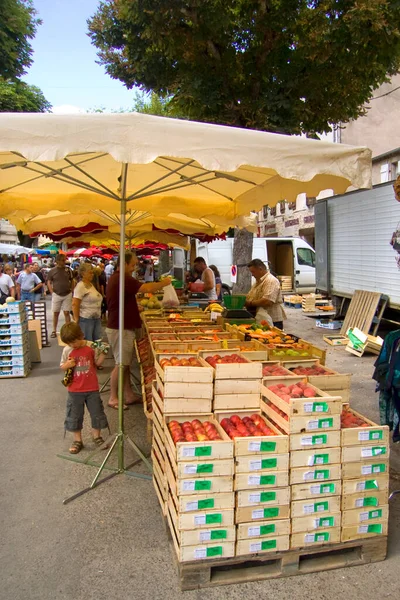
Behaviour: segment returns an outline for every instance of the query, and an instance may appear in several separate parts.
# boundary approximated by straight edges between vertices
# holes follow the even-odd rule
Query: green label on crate
[[[261,461],[261,468],[263,469],[267,469],[276,468],[277,466],[277,459],[275,458],[271,459],[265,459]]]
[[[327,468],[327,470],[315,470],[314,475],[314,479],[318,480],[319,479],[329,479],[330,472]]]
[[[386,454],[386,447],[372,447],[372,456],[377,456],[381,454]]]
[[[273,539],[275,540],[266,540],[261,543],[261,549],[264,550],[269,550],[273,549],[277,547],[277,540]]]
[[[211,540],[222,539],[226,539],[227,537],[227,530],[212,530],[211,533]]]
[[[214,499],[212,498],[208,498],[210,499],[199,500],[198,503],[198,508],[199,510],[206,509],[210,509],[214,508]]]
[[[318,427],[321,428],[332,428],[333,426],[333,418],[325,418],[323,419],[319,419],[318,422]]]
[[[325,434],[321,434],[323,435],[316,435],[312,436],[312,445],[316,445],[325,444],[327,443],[327,435]]]
[[[322,533],[312,534],[306,534],[306,541],[311,542],[325,542],[329,541],[330,535],[327,531]]]
[[[369,441],[382,440],[383,438],[383,431],[381,430],[369,430],[367,431],[360,431],[359,434],[359,441]]]
[[[207,491],[211,490],[211,481],[209,480],[201,480],[199,481],[195,481],[195,485],[194,487],[195,491]]]
[[[260,535],[267,535],[275,532],[276,528],[275,524],[268,524],[270,525],[265,525],[260,527]]]
[[[329,461],[329,454],[315,454],[313,460],[313,464],[316,465],[323,464],[327,464]]]
[[[274,452],[276,449],[276,442],[266,441],[262,441],[260,445],[260,451],[263,452]]]
[[[312,408],[313,412],[328,412],[328,404],[325,402],[313,402],[313,404]]]
[[[383,528],[382,524],[370,524],[372,525],[368,525],[368,529],[367,533],[372,533],[381,534],[383,530]]]
[[[331,483],[327,484],[323,484],[320,486],[319,487],[319,492],[320,494],[329,493],[334,493],[335,491],[335,484]]]
[[[334,517],[332,516],[328,517],[324,517],[317,519],[316,520],[316,527],[333,527],[334,525]]]
[[[203,446],[199,447],[196,447],[195,450],[195,456],[211,456],[212,452],[212,447],[210,446]]]
[[[260,495],[260,502],[268,502],[276,500],[276,492],[262,492]]]
[[[328,501],[324,501],[326,502],[322,502],[316,503],[314,505],[314,512],[321,512],[329,510],[329,505]]]
[[[361,506],[364,507],[369,507],[373,506],[374,507],[378,506],[378,499],[375,497],[367,497],[365,498],[361,498],[362,502]]]
[[[365,490],[378,489],[380,489],[376,480],[366,480],[365,483]]]
[[[210,557],[218,556],[218,555],[222,556],[223,552],[223,550],[221,546],[215,546],[217,547],[213,547],[207,548],[206,553],[207,558]]]
[[[274,518],[279,516],[280,509],[278,508],[280,507],[274,507],[272,508],[268,508],[264,509],[264,518]]]
[[[262,475],[260,478],[260,485],[275,485],[276,483],[276,476],[274,475]]]
[[[382,509],[377,509],[368,512],[368,519],[373,519],[382,518]]]
[[[221,524],[222,522],[222,514],[218,513],[214,514],[210,514],[206,515],[206,519],[205,523],[208,524]]]
[[[207,464],[201,464],[197,465],[196,472],[197,473],[212,473],[214,465],[213,464],[209,464],[205,463]]]

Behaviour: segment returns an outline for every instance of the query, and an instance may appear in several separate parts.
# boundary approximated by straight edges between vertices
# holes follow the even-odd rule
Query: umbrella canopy
[[[229,220],[285,199],[291,201],[301,192],[315,197],[321,190],[331,188],[337,193],[342,193],[351,185],[358,188],[371,187],[371,154],[369,150],[323,141],[138,114],[118,114],[70,115],[2,113],[0,119],[0,214],[7,215],[13,210],[24,210],[33,214],[44,214],[56,207],[61,210],[84,214],[91,210],[117,213],[120,200],[125,200],[128,208],[155,216],[166,216],[174,212],[197,218],[222,217]]]
[[[27,248],[22,246],[4,243],[0,243],[0,254],[11,255],[31,254],[35,252],[35,250],[31,248]]]

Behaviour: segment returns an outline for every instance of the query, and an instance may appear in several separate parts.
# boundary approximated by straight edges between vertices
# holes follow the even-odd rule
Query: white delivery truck
[[[282,238],[259,238],[255,237],[253,241],[253,249],[252,258],[258,258],[267,264],[274,275],[291,277],[292,283],[292,289],[284,292],[309,293],[315,292],[315,253],[312,247],[303,239],[294,237]],[[233,237],[225,240],[219,240],[209,243],[204,243],[192,239],[190,257],[185,256],[185,252],[181,249],[173,249],[173,263],[175,276],[179,278],[184,269],[188,270],[195,257],[199,256],[203,257],[208,265],[215,265],[220,272],[224,290],[228,292],[232,288],[231,275],[231,269],[233,258]]]
[[[351,298],[355,290],[363,290],[381,293],[388,296],[390,309],[400,310],[400,204],[395,198],[392,182],[375,185],[372,189],[352,192],[319,200],[315,206],[316,266],[316,286],[318,290],[340,298]],[[385,315],[389,316],[392,311],[388,310]],[[400,320],[397,313],[396,321]]]

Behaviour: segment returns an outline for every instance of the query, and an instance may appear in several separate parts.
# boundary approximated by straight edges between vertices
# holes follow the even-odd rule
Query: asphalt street
[[[68,455],[69,437],[64,438],[63,425],[66,395],[59,367],[61,350],[53,339],[50,346],[42,350],[42,360],[26,379],[0,379],[1,432],[0,441],[0,600],[165,600],[183,598],[187,600],[262,599],[332,600],[340,597],[355,600],[373,600],[398,596],[400,494],[390,506],[389,547],[387,560],[379,563],[302,576],[185,592],[180,591],[173,553],[151,481],[120,475],[65,506],[63,499],[88,486],[96,471],[95,467],[80,465],[58,457]],[[378,419],[377,400],[371,375],[375,357],[371,355],[358,358],[339,348],[328,347],[322,340],[324,330],[316,328],[314,320],[304,316],[300,310],[290,309],[285,329],[328,349],[327,365],[342,373],[352,373],[351,406],[373,419]],[[126,432],[149,454],[150,448],[146,435],[146,420],[141,406],[135,406],[125,413]],[[391,488],[400,488],[400,452],[398,446],[391,449]],[[93,449],[87,424],[84,431],[85,450],[78,456],[84,457]],[[117,412],[106,408],[112,431],[116,430]],[[105,370],[100,373],[100,382],[106,381],[113,363],[107,359]],[[136,458],[127,448],[127,463]],[[145,473],[143,466],[138,466],[137,473]]]

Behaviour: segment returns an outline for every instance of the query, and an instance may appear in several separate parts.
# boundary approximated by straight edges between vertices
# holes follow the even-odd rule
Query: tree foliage
[[[91,41],[98,49],[99,62],[111,77],[121,80],[129,88],[136,87],[172,98],[170,109],[193,119],[292,134],[330,131],[330,125],[356,118],[363,113],[363,106],[371,97],[374,89],[400,69],[400,3],[395,0],[102,0],[94,16],[88,22]]]
[[[33,6],[31,0],[0,0],[0,76],[6,79],[15,79],[26,73],[26,69],[32,64],[32,56],[33,50],[29,40],[34,38],[37,27],[41,22],[36,16],[36,11]]]
[[[0,79],[0,112],[49,112],[52,106],[45,98],[41,90],[37,87],[26,83],[19,80],[15,81],[5,81]]]
[[[124,113],[135,112],[159,116],[170,116],[171,113],[170,108],[170,98],[164,98],[153,92],[146,94],[142,92],[136,91],[134,96],[133,105],[128,108],[113,109],[110,111],[104,106],[96,106],[87,110],[87,112],[92,114],[109,112],[113,113]]]

